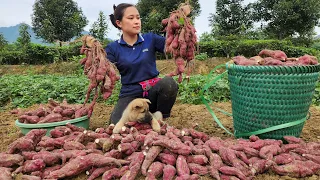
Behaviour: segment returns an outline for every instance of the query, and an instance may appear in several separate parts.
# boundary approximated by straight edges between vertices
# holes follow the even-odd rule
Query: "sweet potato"
[[[153,131],[152,131],[146,135],[144,139],[144,146],[151,146],[153,142],[156,138],[157,136],[158,138],[158,133]]]
[[[98,133],[91,130],[84,130],[84,133],[86,137],[92,140],[98,139],[101,138],[109,138],[110,136],[109,134],[105,133]]]
[[[23,163],[23,165],[16,169],[13,173],[14,174],[19,174],[20,172],[25,173],[27,173],[37,171],[42,171],[46,166],[43,160],[41,159],[38,159],[34,160],[28,160]]]
[[[251,171],[253,175],[260,173],[262,173],[266,171],[274,164],[273,161],[269,160],[261,159],[256,159],[251,161]]]
[[[187,156],[187,162],[190,163],[195,163],[200,165],[204,165],[208,163],[208,158],[204,155],[190,155],[192,156]]]
[[[50,166],[51,167],[46,167],[43,171],[42,175],[40,176],[43,177],[48,176],[51,172],[59,169],[63,166],[59,164],[58,165]]]
[[[211,165],[209,166],[207,166],[209,175],[214,178],[218,180],[220,180],[220,177],[218,169],[220,169],[215,167]]]
[[[164,166],[163,171],[163,175],[162,179],[165,180],[172,180],[174,177],[176,173],[176,171],[175,167],[169,164],[165,165]]]
[[[305,158],[310,160],[318,164],[320,164],[320,156],[318,156],[310,154],[302,154],[303,158],[304,156]]]
[[[13,142],[8,146],[7,152],[8,154],[12,154],[16,152],[27,151],[33,151],[35,148],[34,141],[33,143],[32,139],[28,139],[23,137],[21,138],[20,138]]]
[[[82,127],[75,126],[74,124],[68,123],[67,122],[66,127],[70,128],[73,132],[84,132],[86,129]]]
[[[121,141],[121,143],[129,143],[135,140],[134,136],[132,135],[134,134],[128,134],[127,136],[126,134],[126,138],[125,136]]]
[[[267,57],[263,59],[265,60],[264,66],[265,65],[282,65],[285,63],[280,60],[271,58],[272,57]]]
[[[82,143],[75,141],[68,141],[64,143],[63,148],[63,149],[68,150],[82,150],[86,148]]]
[[[112,147],[114,143],[114,140],[111,138],[98,138],[100,139],[96,139],[95,142],[95,143],[101,147],[103,151],[104,152],[105,152],[109,151]]]
[[[120,179],[121,180],[134,180],[137,176],[140,171],[141,164],[137,163],[138,164],[135,164],[127,171],[126,172]]]
[[[194,163],[188,163],[188,166],[190,170],[193,174],[205,175],[208,174],[208,168],[206,166],[202,166],[198,164]]]
[[[185,156],[180,155],[177,157],[176,166],[177,173],[179,176],[186,175],[184,174],[190,175],[190,170],[187,162]]]
[[[119,178],[123,176],[126,172],[127,170],[128,172],[129,168],[128,166],[124,166],[120,168],[113,168],[104,172],[102,176],[102,180],[109,180],[115,178]]]
[[[115,126],[114,124],[109,124],[109,126],[105,128],[105,132],[110,135],[112,135],[113,131],[113,130]]]
[[[121,152],[126,153],[124,154],[129,155],[136,151],[137,151],[140,146],[140,145],[137,141],[133,141],[130,143],[122,143],[118,145],[118,150]]]
[[[282,153],[282,154],[277,155],[273,157],[273,161],[277,164],[279,165],[286,164],[290,163],[290,162],[294,161],[294,159],[291,154],[286,153]]]
[[[70,108],[69,108],[62,110],[61,115],[65,117],[73,117],[71,116],[75,114],[75,110]]]
[[[145,158],[142,164],[141,169],[142,174],[146,176],[147,174],[147,170],[149,167],[160,153],[161,152],[163,148],[160,146],[152,146],[147,153],[146,152]]]
[[[0,179],[3,180],[13,180],[12,175],[11,177],[12,168],[2,167],[0,165],[0,173],[1,171],[0,175]]]
[[[218,152],[220,148],[221,147],[225,146],[222,140],[218,138],[211,137],[210,139],[205,142],[205,146],[206,145],[213,151]]]
[[[232,58],[232,59],[236,65],[248,66],[252,66],[259,65],[259,62],[258,62],[254,60],[247,59],[246,57],[242,56],[236,56]]]
[[[248,147],[243,147],[243,151],[247,156],[252,157],[258,157],[259,155],[259,151],[255,149]]]
[[[190,154],[192,149],[188,146],[184,144],[180,141],[180,142],[175,139],[166,139],[165,138],[157,140],[152,143],[154,145],[161,146],[167,148],[173,152],[183,155],[188,155]]]
[[[54,171],[53,171],[48,175],[43,177],[48,179],[52,178],[56,178],[57,179],[77,175],[88,170],[91,166],[102,167],[108,165],[115,165],[119,166],[130,163],[127,161],[113,158],[102,156],[104,155],[96,154],[87,154],[89,155],[82,156],[78,156],[73,159],[72,159],[67,163],[61,169]]]
[[[305,55],[298,58],[297,63],[297,64],[302,65],[314,65],[318,64],[318,61],[316,57],[315,56],[311,56],[307,54],[305,54]]]
[[[24,161],[24,157],[18,154],[12,154],[0,153],[0,167],[10,167],[16,165],[22,165],[23,161]]]
[[[58,126],[60,127],[56,127],[50,131],[50,133],[51,137],[56,138],[71,134],[72,130],[69,128],[65,126]]]
[[[157,157],[162,163],[174,166],[176,162],[176,157],[174,155],[166,153],[160,153]]]
[[[285,61],[287,59],[287,55],[282,51],[278,50],[274,50],[264,49],[260,51],[258,55],[263,57],[264,56],[271,57],[278,60]]]
[[[201,179],[200,175],[196,174],[192,174],[189,179],[192,180],[197,180]]]
[[[149,167],[147,173],[147,175],[146,179],[155,179],[159,177],[163,174],[164,164],[159,162],[153,162]]]
[[[118,151],[120,150],[113,149],[109,151],[104,154],[104,156],[109,157],[110,157],[118,159],[122,159],[123,155],[122,152]]]
[[[282,152],[282,150],[279,146],[275,145],[269,145],[262,147],[259,153],[259,156],[262,158],[271,160],[273,157],[274,156]]]
[[[219,168],[219,171],[224,174],[229,175],[236,176],[240,179],[242,180],[246,180],[247,179],[245,175],[238,169],[234,167],[226,166],[221,166],[223,167]]]
[[[223,166],[223,162],[221,158],[218,154],[212,152],[210,148],[209,147],[205,145],[204,147],[205,153],[209,160],[210,165],[214,167],[216,169],[221,168],[219,167]]]
[[[57,148],[62,148],[65,142],[65,141],[64,137],[58,138],[52,138],[44,136],[38,144],[37,148],[42,148],[46,149],[47,148],[51,149],[52,147],[54,150],[55,146]]]
[[[51,166],[57,164],[61,159],[62,164],[64,164],[65,163],[67,158],[64,154],[60,153],[57,153],[45,151],[41,151],[37,153],[32,156],[32,158],[33,160],[38,159],[42,159],[47,166]]]
[[[249,170],[248,165],[239,159],[236,155],[236,151],[233,150],[229,148],[221,147],[219,151],[221,158],[225,164],[230,165],[231,165],[242,172],[243,174],[248,175],[250,174]]]
[[[193,138],[190,136],[182,136],[181,139],[182,143],[183,142],[189,141],[192,142]]]
[[[272,166],[272,170],[278,174],[281,175],[287,175],[291,177],[304,177],[312,175],[316,172],[320,170],[320,165],[315,163],[311,161],[300,161],[296,160],[288,164],[284,165],[276,166],[278,165]]]
[[[63,118],[61,114],[59,113],[53,113],[48,115],[45,117],[45,118],[38,122],[38,124],[43,123],[49,123],[62,121]]]
[[[85,116],[89,114],[89,109],[87,107],[83,107],[75,111],[75,118],[79,118]]]

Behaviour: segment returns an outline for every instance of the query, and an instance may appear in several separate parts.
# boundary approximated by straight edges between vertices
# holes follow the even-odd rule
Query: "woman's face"
[[[141,23],[140,16],[138,11],[135,7],[131,6],[133,7],[128,7],[124,12],[124,13],[123,17],[121,21],[118,20],[116,21],[118,26],[120,27],[123,32],[124,33],[128,33],[126,34],[132,35],[139,34],[141,29]]]

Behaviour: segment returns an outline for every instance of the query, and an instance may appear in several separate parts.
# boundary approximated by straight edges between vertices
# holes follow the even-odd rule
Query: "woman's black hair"
[[[134,7],[134,5],[132,4],[126,3],[122,3],[117,6],[113,5],[114,13],[109,15],[110,19],[112,23],[117,29],[121,30],[121,28],[116,24],[116,20],[117,20],[121,21],[123,17],[124,13],[126,9],[126,8],[130,7]]]

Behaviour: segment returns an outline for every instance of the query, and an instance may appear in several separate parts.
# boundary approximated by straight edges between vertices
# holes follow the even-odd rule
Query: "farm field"
[[[222,139],[233,138],[217,125],[210,114],[207,110],[204,105],[200,104],[201,105],[185,104],[177,101],[172,110],[172,114],[170,118],[165,121],[170,125],[181,129],[187,127],[191,127],[194,123],[198,123],[196,130],[204,132],[211,136],[221,137]],[[6,109],[0,112],[0,152],[4,152],[9,144],[21,136],[19,129],[15,126],[14,122],[19,116],[10,113],[10,109]],[[49,65],[45,66],[0,66],[0,76],[6,74],[30,74],[30,71],[37,74],[50,74],[59,73],[63,74],[68,72],[55,65]],[[310,110],[311,114],[311,118],[307,121],[302,131],[301,138],[307,142],[320,142],[320,107],[316,106],[311,106]],[[93,115],[90,120],[90,128],[91,130],[108,125],[108,120],[113,107],[112,105],[107,105],[103,103],[97,103],[94,108]],[[195,65],[194,73],[201,74],[208,74],[215,66],[226,62],[226,59],[212,59],[209,61],[197,61]],[[262,174],[257,175],[254,179],[259,180],[292,180],[297,179],[286,176],[279,176],[270,171]],[[233,132],[233,126],[232,117],[231,117],[218,112],[216,114],[224,126]],[[170,72],[175,68],[172,65],[173,61],[158,61],[157,64],[160,71],[164,74]],[[220,102],[218,103],[214,103],[214,106],[222,109],[228,112],[232,112],[231,102]],[[309,180],[318,180],[320,179],[319,175],[313,175],[313,176],[300,179]],[[68,179],[86,179],[87,176],[84,173],[76,177]],[[37,108],[39,104],[35,104],[23,110],[31,110]],[[208,176],[204,176],[200,179],[213,179]],[[143,179],[145,178],[139,175],[139,179]]]

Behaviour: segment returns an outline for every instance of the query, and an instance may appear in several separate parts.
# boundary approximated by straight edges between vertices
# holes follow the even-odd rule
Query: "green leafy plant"
[[[198,60],[203,61],[207,59],[208,59],[208,55],[207,52],[202,52],[204,53],[200,53],[195,56],[195,59]]]

